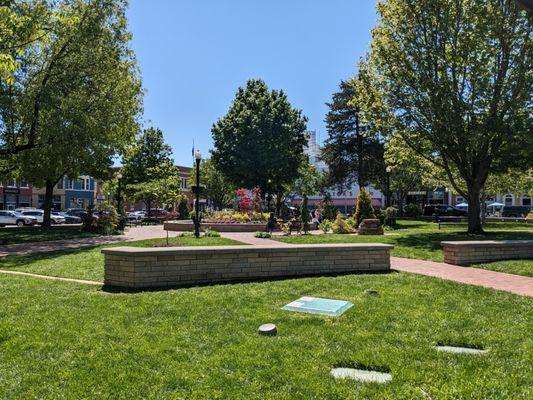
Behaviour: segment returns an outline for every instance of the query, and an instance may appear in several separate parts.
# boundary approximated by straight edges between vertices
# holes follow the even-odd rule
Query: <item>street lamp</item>
[[[201,191],[200,182],[200,171],[201,153],[197,150],[194,154],[195,161],[196,165],[196,185],[192,189],[194,194],[196,194],[195,207],[194,219],[193,219],[195,230],[195,237],[198,238],[200,237],[200,225],[201,221],[200,206],[200,195]]]
[[[117,210],[119,214],[119,227],[118,225],[119,230],[124,230],[124,222],[122,210],[121,205],[121,185],[122,179],[123,177],[121,173],[117,173],[116,176],[118,181],[117,192]]]

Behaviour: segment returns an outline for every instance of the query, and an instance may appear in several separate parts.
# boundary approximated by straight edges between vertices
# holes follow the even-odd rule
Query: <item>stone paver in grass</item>
[[[443,345],[437,345],[435,347],[437,351],[447,352],[451,353],[470,354],[477,355],[482,354],[486,354],[487,350],[475,348],[457,346]]]
[[[331,370],[331,374],[334,378],[339,379],[350,379],[355,380],[360,382],[373,383],[378,383],[382,384],[387,383],[392,381],[392,375],[388,373],[376,371],[359,369],[342,367],[338,367]]]
[[[304,296],[282,307],[283,310],[299,312],[304,313],[325,315],[338,317],[354,305],[348,301],[310,297]]]

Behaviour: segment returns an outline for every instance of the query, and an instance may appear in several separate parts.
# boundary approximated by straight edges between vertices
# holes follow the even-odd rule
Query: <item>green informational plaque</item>
[[[306,313],[317,314],[338,317],[354,305],[351,302],[347,301],[322,298],[308,297],[301,297],[301,298],[290,303],[281,308],[284,310]]]

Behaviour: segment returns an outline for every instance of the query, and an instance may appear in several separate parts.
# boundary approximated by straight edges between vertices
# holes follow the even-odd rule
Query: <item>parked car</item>
[[[442,216],[467,216],[468,212],[449,205],[427,205],[424,207],[423,214],[425,216],[431,216],[435,215]]]
[[[142,221],[143,218],[144,220],[146,213],[143,211],[134,211],[136,212],[131,212],[127,214],[127,218],[129,221],[138,222]]]
[[[16,211],[2,210],[0,213],[0,226],[15,225],[20,227],[25,226],[31,226],[37,224],[37,219],[32,216],[26,216]]]
[[[68,215],[62,212],[59,212],[56,211],[52,212],[52,215],[55,215],[63,217],[65,219],[65,223],[68,224],[78,224],[82,223],[82,219],[79,217],[78,216]]]
[[[529,212],[533,210],[532,206],[505,206],[502,208],[501,215],[502,217],[506,217],[525,218],[528,214]]]
[[[66,210],[65,209],[64,214],[70,216],[75,216],[81,218],[82,222],[85,222],[88,216],[88,212],[85,209],[81,208],[70,208]],[[95,211],[92,216],[94,221],[98,221],[98,216]]]
[[[21,212],[22,215],[35,217],[37,219],[37,223],[42,224],[44,220],[44,210],[34,209],[32,210],[26,210]],[[54,224],[61,224],[65,223],[65,218],[61,216],[55,215],[52,212],[50,216],[51,218],[51,223]]]

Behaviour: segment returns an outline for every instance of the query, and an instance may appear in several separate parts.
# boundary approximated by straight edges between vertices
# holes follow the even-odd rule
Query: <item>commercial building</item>
[[[31,185],[24,181],[18,182],[13,179],[0,183],[0,209],[5,210],[12,210],[23,207],[31,207],[32,201],[32,189]]]

